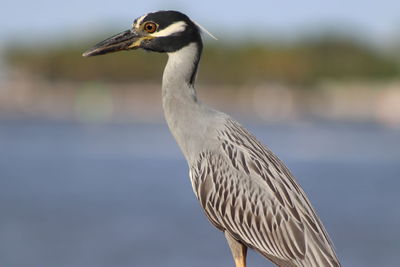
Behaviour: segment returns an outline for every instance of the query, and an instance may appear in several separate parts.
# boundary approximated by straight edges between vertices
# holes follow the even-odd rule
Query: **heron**
[[[209,107],[198,100],[195,87],[195,82],[203,47],[201,34],[208,31],[179,11],[163,10],[146,14],[135,19],[130,28],[95,45],[83,54],[84,58],[118,51],[139,49],[168,54],[168,60],[163,73],[162,82],[162,102],[165,118],[168,126],[188,163],[189,175],[194,193],[210,222],[224,233],[236,267],[245,267],[248,248],[253,249],[279,267],[336,267],[340,266],[333,244],[318,215],[301,187],[284,163],[268,148],[261,143],[256,137],[228,115]]]

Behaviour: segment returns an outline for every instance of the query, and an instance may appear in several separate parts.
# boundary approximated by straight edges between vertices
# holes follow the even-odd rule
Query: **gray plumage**
[[[195,45],[192,45],[170,55],[163,77],[163,106],[169,127],[181,148],[189,164],[191,180],[194,192],[210,221],[219,229],[227,232],[237,240],[254,249],[280,266],[305,266],[310,267],[339,266],[337,259],[328,236],[305,194],[283,163],[251,134],[226,114],[216,111],[198,102],[194,88],[184,83],[179,86],[175,79],[181,80],[180,75],[184,76],[191,71],[187,67],[192,60],[189,55],[194,55]]]
[[[210,108],[198,101],[194,87],[194,82],[202,47],[198,28],[182,13],[162,13],[172,11],[161,11],[141,17],[134,22],[133,29],[140,29],[139,23],[145,23],[150,17],[153,22],[159,16],[164,19],[169,16],[171,25],[164,25],[162,29],[170,35],[155,38],[148,34],[142,40],[153,38],[158,42],[139,44],[144,49],[168,53],[169,59],[164,71],[162,83],[162,100],[166,121],[188,163],[193,190],[208,218],[214,226],[224,232],[237,266],[245,266],[246,248],[251,247],[279,266],[284,267],[339,267],[339,263],[328,235],[305,194],[288,169],[274,154],[238,123],[225,114]],[[93,55],[100,54],[115,47],[110,45],[103,49],[104,42],[92,49],[84,55]],[[186,28],[181,27],[184,23],[176,24],[177,21],[185,22]],[[124,32],[123,38],[132,33]],[[172,47],[165,51],[165,46]],[[176,39],[182,34],[182,39]]]

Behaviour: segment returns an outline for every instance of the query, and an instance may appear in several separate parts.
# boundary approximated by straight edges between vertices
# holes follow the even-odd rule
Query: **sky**
[[[383,40],[400,37],[400,0],[344,0],[328,1],[324,0],[282,1],[259,0],[237,1],[217,1],[209,0],[195,1],[159,0],[151,1],[117,0],[119,1],[81,0],[58,1],[54,0],[5,0],[0,11],[0,44],[11,40],[34,41],[43,42],[66,38],[81,38],[92,32],[108,31],[112,29],[127,29],[135,18],[149,12],[164,9],[175,9],[185,13],[214,33],[239,38],[243,36],[254,36],[258,37],[270,34],[293,35],[328,27],[364,35],[373,40]]]

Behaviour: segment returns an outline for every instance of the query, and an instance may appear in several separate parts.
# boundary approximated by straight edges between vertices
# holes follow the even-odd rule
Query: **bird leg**
[[[237,267],[246,267],[246,263],[247,247],[240,242],[236,240],[226,231],[224,233],[232,253],[236,266]]]

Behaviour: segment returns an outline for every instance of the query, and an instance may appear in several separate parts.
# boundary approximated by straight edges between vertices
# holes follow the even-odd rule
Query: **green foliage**
[[[366,46],[360,44],[354,41],[331,37],[309,40],[305,42],[289,43],[268,43],[260,42],[227,44],[220,41],[205,46],[204,55],[201,65],[199,78],[202,82],[212,84],[232,84],[257,83],[267,81],[274,81],[301,86],[311,85],[325,79],[385,79],[398,77],[400,73],[400,68],[397,60]],[[9,48],[7,54],[7,63],[34,75],[51,80],[62,80],[85,81],[91,80],[121,82],[160,82],[162,70],[167,56],[155,53],[148,53],[143,51],[123,52],[92,58],[82,58],[81,53],[91,45],[82,45],[78,47],[40,48]]]
[[[85,50],[83,45],[82,47],[75,47],[71,48],[65,47],[53,49],[45,49],[29,48],[25,49],[21,48],[9,50],[7,60],[10,65],[20,68],[36,76],[43,77],[50,80],[61,80],[84,81],[90,80],[123,82],[128,81],[136,81],[140,82],[154,80],[160,80],[164,60],[160,60],[160,55],[151,54],[143,51],[137,51],[134,53],[123,52],[91,58],[83,58],[81,53]]]

